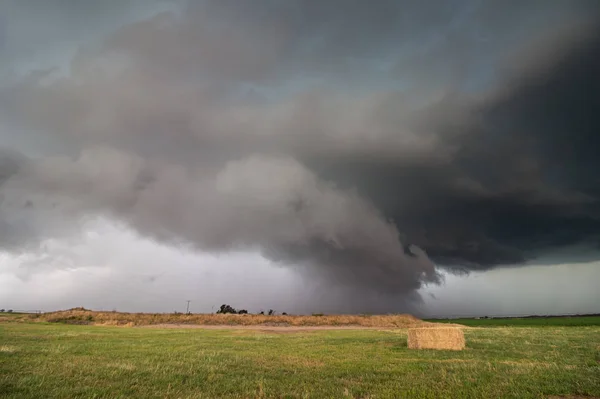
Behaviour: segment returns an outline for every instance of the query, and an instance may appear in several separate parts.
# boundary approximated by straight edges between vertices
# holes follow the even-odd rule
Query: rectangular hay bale
[[[457,350],[461,350],[465,348],[465,341],[464,334],[461,328],[451,327],[423,327],[419,328],[410,328],[408,331],[408,349],[436,349]]]

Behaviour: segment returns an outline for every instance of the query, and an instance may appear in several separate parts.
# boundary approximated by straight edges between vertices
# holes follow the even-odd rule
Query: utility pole
[[[187,300],[187,303],[186,314],[189,314],[189,305],[191,301],[189,300]]]

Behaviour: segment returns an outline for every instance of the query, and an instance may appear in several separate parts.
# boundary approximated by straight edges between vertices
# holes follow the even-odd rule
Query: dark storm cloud
[[[0,88],[1,138],[26,154],[34,153],[18,171],[0,159],[3,193],[10,201],[2,204],[3,213],[17,208],[32,231],[30,237],[48,237],[71,225],[90,215],[100,214],[122,221],[145,236],[208,251],[255,250],[283,264],[302,265],[306,273],[345,285],[385,292],[411,293],[424,283],[440,281],[430,259],[459,271],[519,263],[550,248],[593,239],[598,227],[598,179],[594,177],[598,90],[597,2],[482,2],[336,1],[242,2],[222,0],[194,2],[180,15],[166,12],[123,27],[92,46],[82,47],[71,61],[67,76],[37,71]],[[10,219],[1,228],[24,225]]]
[[[529,68],[527,74],[512,77],[482,100],[473,103],[453,94],[423,114],[430,117],[440,108],[444,111],[441,116],[425,122],[420,129],[439,131],[456,150],[450,161],[435,165],[425,159],[421,165],[407,164],[401,160],[382,162],[376,160],[329,162],[321,167],[333,176],[348,176],[351,183],[357,181],[367,195],[401,226],[408,240],[422,246],[435,261],[461,269],[485,268],[522,262],[554,247],[585,243],[590,251],[596,251],[600,238],[600,180],[597,174],[600,163],[597,151],[600,146],[600,119],[597,114],[600,109],[600,29],[596,27],[565,48],[557,48],[548,64]],[[412,194],[406,195],[407,187]]]

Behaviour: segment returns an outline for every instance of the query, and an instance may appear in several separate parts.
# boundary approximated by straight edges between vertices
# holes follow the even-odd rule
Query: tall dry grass
[[[376,327],[396,327],[407,328],[428,324],[413,316],[405,314],[383,315],[334,315],[312,316],[278,315],[270,316],[264,315],[210,314],[197,314],[131,313],[108,312],[72,309],[37,315],[30,315],[28,319],[46,322],[77,324],[94,324],[98,325],[137,326],[168,324],[223,325],[242,325],[246,326],[255,325],[284,326],[353,326]]]

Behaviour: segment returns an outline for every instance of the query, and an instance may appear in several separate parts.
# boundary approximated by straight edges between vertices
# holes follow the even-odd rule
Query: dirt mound
[[[255,331],[273,333],[285,333],[306,332],[330,330],[379,330],[386,329],[386,327],[373,327],[349,325],[350,326],[329,326],[325,325],[317,326],[280,326],[258,325],[209,325],[187,324],[158,324],[154,325],[135,326],[139,328],[178,329],[198,329],[217,330],[221,329]]]

